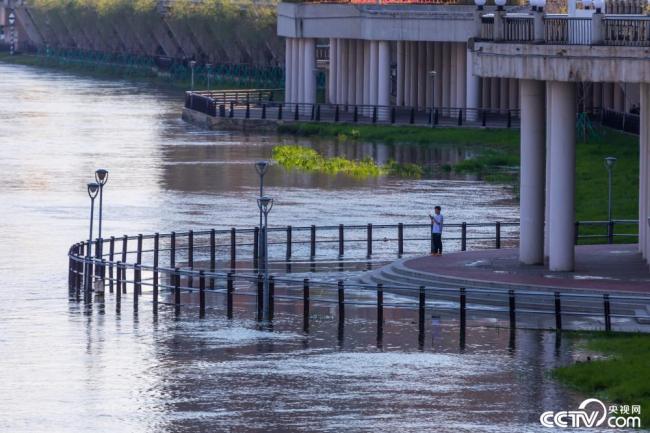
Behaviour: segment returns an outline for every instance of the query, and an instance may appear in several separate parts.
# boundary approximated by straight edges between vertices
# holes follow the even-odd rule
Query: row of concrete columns
[[[316,44],[314,39],[308,38],[286,38],[285,43],[285,101],[295,103],[304,103],[311,104],[316,102],[316,78],[317,74],[316,63]]]
[[[328,85],[328,102],[335,104],[390,106],[390,46],[388,41],[373,41],[342,39],[331,38],[330,43]]]
[[[575,228],[575,128],[576,94],[575,84],[567,82],[548,82],[529,80],[520,80],[521,108],[521,121],[520,228],[520,262],[527,264],[543,264],[545,256],[548,255],[549,269],[555,271],[570,271],[574,270],[575,254],[574,250]]]
[[[640,103],[639,94],[639,83],[593,83],[585,88],[585,105],[587,109],[594,108],[603,108],[621,112],[629,112],[634,106],[638,107]]]

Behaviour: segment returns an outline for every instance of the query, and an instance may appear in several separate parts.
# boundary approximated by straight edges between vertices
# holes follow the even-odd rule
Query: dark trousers
[[[443,254],[442,253],[442,243],[441,234],[439,233],[432,233],[433,247],[433,253]]]

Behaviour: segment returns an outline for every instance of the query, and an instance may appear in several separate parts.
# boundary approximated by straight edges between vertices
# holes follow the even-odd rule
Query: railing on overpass
[[[525,15],[520,13],[512,14],[486,14],[481,16],[480,40],[500,42],[533,43],[539,43],[563,45],[602,45],[625,46],[650,46],[650,15],[594,15],[598,18],[602,17],[602,25],[594,27],[592,17],[578,17],[556,14],[544,14],[540,22],[543,27],[539,33],[535,31],[536,22],[534,14]],[[501,27],[495,24],[495,20],[503,20]],[[535,34],[543,35],[543,39],[535,40]],[[497,30],[502,27],[502,31]]]
[[[564,291],[475,287],[466,288],[447,283],[433,283],[419,286],[408,283],[396,285],[366,284],[311,275],[307,278],[293,276],[290,265],[306,259],[314,265],[317,257],[330,256],[330,261],[341,262],[350,253],[361,261],[368,261],[377,254],[390,254],[392,245],[392,259],[405,255],[405,243],[429,244],[430,224],[398,224],[335,226],[278,227],[269,229],[269,302],[302,302],[306,329],[309,325],[309,304],[338,304],[339,322],[344,319],[346,305],[376,305],[378,312],[378,326],[382,326],[383,307],[413,309],[417,311],[420,335],[424,333],[424,324],[427,300],[436,302],[435,310],[457,312],[462,333],[468,310],[492,318],[506,317],[512,330],[522,317],[550,318],[550,326],[561,330],[566,324],[563,319],[600,318],[604,330],[611,331],[620,319],[633,319],[639,303],[650,303],[650,297],[629,295],[581,294]],[[258,266],[259,229],[238,229],[230,228],[116,237],[79,242],[69,248],[69,296],[75,300],[90,303],[92,290],[103,292],[106,286],[114,296],[115,310],[119,313],[129,285],[133,311],[137,314],[140,302],[151,298],[154,315],[161,308],[172,307],[177,315],[184,309],[198,308],[199,316],[204,317],[208,300],[215,301],[214,294],[221,294],[228,319],[233,317],[234,296],[256,299],[258,321],[262,318],[263,277]],[[496,229],[493,236],[478,235],[479,242],[488,241],[487,247],[500,247],[500,226],[517,226],[516,222],[497,224],[448,224],[448,228],[460,229],[464,245],[470,237],[466,230]],[[384,304],[383,291],[401,294],[403,298]],[[242,269],[242,252],[250,258],[251,267]],[[423,251],[410,250],[412,254],[428,254],[428,249]],[[279,272],[286,265],[286,273]]]
[[[316,103],[311,104],[276,101],[272,98],[278,94],[271,92],[264,93],[258,90],[253,90],[247,94],[243,92],[231,92],[233,98],[225,101],[221,92],[216,92],[217,98],[203,92],[186,92],[185,108],[200,112],[216,118],[246,119],[290,121],[339,122],[345,123],[376,124],[392,124],[430,126],[477,126],[506,128],[519,127],[519,109],[470,109],[455,107],[437,107],[431,108],[395,106],[341,104]]]

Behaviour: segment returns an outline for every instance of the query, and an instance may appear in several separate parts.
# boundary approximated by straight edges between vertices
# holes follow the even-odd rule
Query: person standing
[[[438,256],[442,255],[442,238],[441,238],[443,227],[444,222],[444,218],[441,212],[441,206],[435,206],[433,215],[430,214],[429,216],[431,220],[432,228],[433,250],[432,255]]]

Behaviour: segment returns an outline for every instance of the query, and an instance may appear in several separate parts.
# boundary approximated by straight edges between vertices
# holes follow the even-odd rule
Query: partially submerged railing
[[[91,290],[103,292],[105,287],[115,295],[115,310],[121,312],[122,298],[131,289],[134,312],[138,311],[142,295],[150,297],[154,314],[163,306],[168,305],[179,315],[182,307],[198,308],[199,316],[204,317],[209,300],[225,304],[226,316],[232,319],[236,296],[256,300],[258,320],[262,318],[263,276],[256,271],[257,229],[233,230],[189,231],[94,240],[89,246],[96,252],[90,257],[87,242],[76,243],[69,250],[69,287],[73,298],[79,301],[82,290],[85,302],[91,302]],[[458,314],[458,320],[463,333],[468,313],[491,317],[505,316],[512,330],[522,318],[536,317],[547,318],[558,329],[563,329],[566,318],[591,318],[608,330],[613,330],[617,319],[636,317],[633,309],[641,303],[650,304],[650,297],[526,290],[451,287],[443,284],[421,286],[380,284],[359,284],[341,280],[336,281],[314,278],[298,278],[275,272],[268,279],[272,321],[275,302],[302,302],[305,331],[309,329],[310,309],[317,305],[337,305],[339,325],[344,322],[346,305],[373,307],[377,309],[378,332],[383,328],[383,311],[385,307],[415,309],[418,316],[418,332],[420,337],[424,335],[426,310]],[[430,224],[369,225],[363,226],[321,226],[274,228],[269,230],[270,242],[273,246],[268,254],[272,264],[288,264],[295,260],[298,246],[305,247],[298,253],[314,261],[317,256],[328,255],[333,260],[341,260],[350,253],[369,259],[378,253],[377,244],[397,241],[392,257],[404,255],[406,243],[428,244]],[[501,227],[515,227],[517,223],[498,223],[492,224],[451,224],[446,226],[460,231],[461,249],[467,249],[467,240],[472,239],[497,248],[501,247]],[[252,268],[240,269],[240,247],[247,247],[253,263]],[[493,235],[467,236],[468,227],[474,230],[494,229]],[[384,302],[384,291],[405,296],[390,302]],[[395,231],[396,237],[390,240],[381,236],[381,230]],[[345,248],[350,244],[365,243],[365,248]],[[350,232],[358,234],[348,239]],[[596,225],[601,222],[582,223]]]
[[[473,109],[450,107],[419,108],[413,107],[370,105],[336,104],[319,103],[311,104],[272,101],[254,97],[256,92],[251,93],[247,102],[240,99],[223,102],[201,93],[186,92],[185,107],[214,117],[244,119],[287,121],[339,122],[352,123],[420,125],[437,126],[459,126],[468,125],[508,128],[519,126],[519,109]]]

